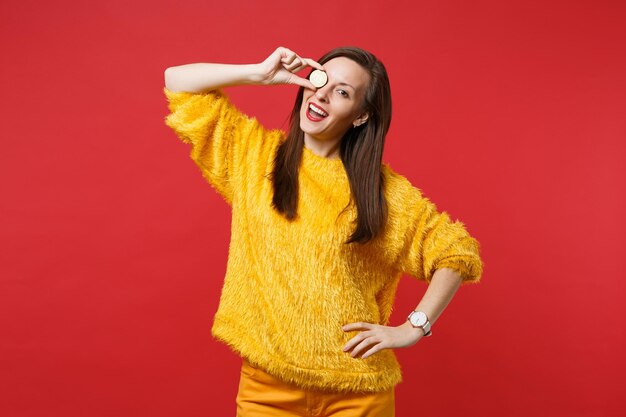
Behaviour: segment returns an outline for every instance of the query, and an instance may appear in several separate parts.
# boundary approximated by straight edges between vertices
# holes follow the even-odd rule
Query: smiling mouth
[[[312,121],[318,121],[322,120],[329,115],[329,114],[322,109],[312,104],[309,104],[309,105],[306,112],[307,118]]]

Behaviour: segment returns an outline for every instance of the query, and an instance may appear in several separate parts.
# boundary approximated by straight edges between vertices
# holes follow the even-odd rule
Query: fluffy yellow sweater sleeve
[[[435,204],[425,197],[419,189],[411,185],[407,179],[389,170],[388,178],[393,182],[401,182],[399,186],[403,191],[392,193],[393,199],[400,199],[397,203],[403,205],[407,217],[406,234],[403,238],[404,243],[397,259],[398,268],[403,272],[416,278],[430,282],[434,273],[437,269],[450,268],[459,273],[463,279],[463,283],[476,283],[480,280],[483,270],[483,264],[479,255],[480,251],[480,243],[469,234],[464,224],[457,220],[453,222],[447,212],[438,212]]]
[[[393,350],[385,349],[365,359],[353,358],[341,348],[357,333],[342,331],[342,325],[359,321],[388,325],[399,279],[405,273],[428,282],[437,268],[449,267],[459,272],[467,283],[479,281],[482,271],[478,242],[470,236],[463,224],[442,213],[405,178],[383,163],[384,190],[388,205],[388,219],[382,235],[365,245],[344,243],[352,231],[357,214],[354,205],[344,210],[350,199],[350,185],[341,160],[324,158],[304,147],[299,174],[298,217],[290,222],[272,208],[273,187],[270,179],[275,151],[285,136],[280,130],[267,130],[256,120],[240,112],[222,91],[214,91],[200,94],[174,93],[165,89],[170,111],[165,121],[182,141],[191,145],[191,157],[207,180],[231,204],[232,222],[228,261],[218,308],[211,329],[212,335],[255,365],[284,380],[306,388],[353,392],[371,392],[387,390],[402,380],[401,369]]]
[[[255,118],[251,118],[237,110],[222,90],[215,90],[204,93],[173,92],[163,87],[164,93],[168,101],[169,113],[165,119],[166,125],[170,127],[184,143],[190,144],[190,157],[199,167],[204,177],[225,200],[228,204],[232,204],[234,179],[239,175],[237,169],[242,165],[242,159],[253,142],[258,148],[271,133],[276,137],[280,132],[268,132]]]

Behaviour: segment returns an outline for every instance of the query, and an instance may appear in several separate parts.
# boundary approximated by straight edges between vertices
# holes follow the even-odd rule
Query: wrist
[[[404,329],[407,333],[415,335],[415,336],[424,337],[424,330],[421,328],[412,326],[410,322],[407,319],[400,327],[404,328]]]
[[[243,83],[251,85],[260,85],[264,83],[266,77],[261,68],[260,69],[261,64],[241,64],[242,75],[242,79]]]

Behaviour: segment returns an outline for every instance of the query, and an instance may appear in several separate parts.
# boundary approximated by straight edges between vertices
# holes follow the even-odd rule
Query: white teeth
[[[309,107],[312,111],[324,117],[326,117],[328,114],[325,112],[317,108],[310,104]]]

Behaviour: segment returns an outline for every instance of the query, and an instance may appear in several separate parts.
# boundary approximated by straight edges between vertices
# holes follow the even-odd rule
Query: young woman
[[[164,90],[171,113],[164,119],[182,141],[191,145],[191,157],[207,180],[232,208],[232,231],[226,275],[211,334],[228,345],[243,358],[236,407],[239,416],[394,416],[394,387],[402,380],[400,366],[392,349],[411,346],[431,333],[431,328],[463,282],[478,282],[483,272],[478,243],[459,221],[453,222],[404,177],[394,172],[382,159],[384,142],[391,120],[391,98],[388,77],[383,64],[369,52],[351,47],[333,49],[316,62],[281,46],[261,63],[246,65],[197,63],[166,68]],[[221,89],[228,86],[294,84],[299,86],[288,132],[266,129],[255,119],[240,112]],[[406,321],[398,326],[388,325],[397,285],[402,273],[428,282],[427,292]],[[310,66],[327,82],[318,87],[296,73]],[[270,94],[263,105],[273,105]]]

